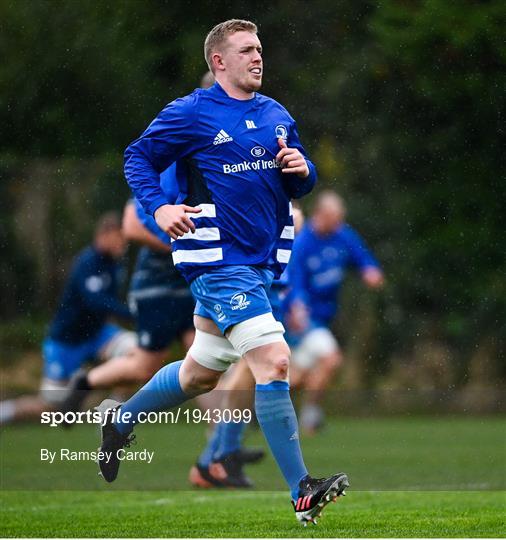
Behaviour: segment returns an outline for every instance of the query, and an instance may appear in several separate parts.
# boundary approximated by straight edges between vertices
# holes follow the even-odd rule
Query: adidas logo
[[[290,440],[299,440],[299,436],[297,431],[295,431],[291,436],[289,439]]]
[[[229,136],[222,128],[215,137],[213,143],[213,145],[217,145],[233,141],[233,137]]]

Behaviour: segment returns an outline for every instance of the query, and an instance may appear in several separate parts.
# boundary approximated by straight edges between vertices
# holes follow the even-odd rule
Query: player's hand
[[[305,159],[301,152],[295,148],[288,148],[285,141],[281,138],[278,138],[278,144],[281,149],[276,156],[276,160],[281,166],[282,173],[286,173],[295,174],[303,179],[309,176],[309,168]]]
[[[304,332],[307,328],[309,324],[309,312],[307,308],[303,302],[299,301],[294,301],[291,306],[288,312],[286,319],[286,323],[289,330],[295,334],[300,334]]]
[[[187,214],[196,214],[202,212],[201,208],[193,207],[185,205],[171,205],[167,204],[161,206],[155,211],[154,216],[157,225],[173,239],[176,240],[180,237],[189,232],[195,233],[195,225]]]
[[[376,289],[383,287],[385,281],[383,273],[378,268],[370,266],[364,269],[362,273],[362,279],[369,288]]]

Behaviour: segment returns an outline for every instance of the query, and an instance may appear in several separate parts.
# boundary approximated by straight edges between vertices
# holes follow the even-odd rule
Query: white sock
[[[9,424],[14,418],[16,409],[14,400],[8,400],[0,402],[0,425]]]

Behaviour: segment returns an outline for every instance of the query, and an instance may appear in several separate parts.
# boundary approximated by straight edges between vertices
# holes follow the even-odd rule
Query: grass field
[[[44,426],[13,426],[2,431],[0,443],[1,456],[0,535],[37,537],[154,537],[158,536],[185,537],[418,537],[504,537],[506,517],[506,434],[504,420],[500,418],[417,418],[347,419],[333,420],[320,436],[301,439],[307,463],[312,475],[321,476],[341,469],[350,474],[351,487],[347,497],[328,507],[317,527],[302,528],[296,522],[281,478],[271,457],[248,469],[258,488],[253,491],[189,491],[186,479],[188,469],[201,448],[204,438],[203,427],[190,425],[142,426],[136,429],[139,441],[134,450],[155,450],[153,463],[130,462],[123,464],[117,482],[106,485],[96,474],[96,465],[91,462],[40,462],[40,448],[47,448],[53,451],[63,447],[78,450],[94,450],[97,446],[97,435],[94,426],[81,426],[69,432]],[[251,429],[247,442],[250,446],[263,444],[261,433]]]

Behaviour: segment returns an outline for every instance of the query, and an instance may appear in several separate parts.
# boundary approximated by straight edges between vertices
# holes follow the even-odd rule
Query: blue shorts
[[[175,338],[180,337],[183,332],[193,328],[193,315],[195,302],[189,290],[178,289],[173,291],[166,291],[157,295],[143,297],[140,290],[137,296],[134,292],[128,300],[136,319],[136,329],[139,347],[149,351],[160,351],[168,347]]]
[[[250,266],[224,266],[195,278],[190,287],[196,302],[194,314],[213,320],[223,334],[231,326],[260,315],[272,312],[271,306],[268,295],[274,276],[273,272],[265,268]]]
[[[284,319],[286,310],[287,286],[279,286],[273,285],[269,293],[269,298],[272,308],[272,312],[275,319],[279,322],[284,323]]]
[[[44,340],[42,348],[44,364],[44,376],[50,379],[57,380],[67,380],[81,367],[83,363],[90,359],[94,359],[100,351],[114,336],[123,331],[119,326],[112,324],[105,324],[101,329],[96,336],[80,344],[68,344],[56,341],[48,337]]]

